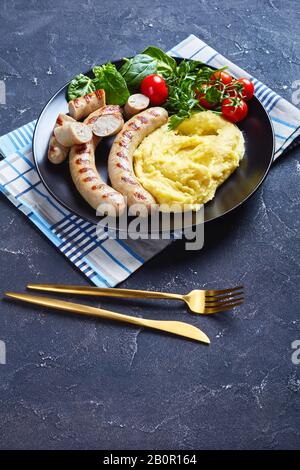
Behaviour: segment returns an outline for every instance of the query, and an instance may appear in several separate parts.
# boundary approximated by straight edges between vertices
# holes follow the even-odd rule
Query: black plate
[[[249,108],[248,116],[239,126],[244,135],[246,146],[246,153],[237,170],[219,187],[213,200],[205,205],[205,222],[214,220],[226,214],[239,206],[249,198],[258,188],[263,181],[267,174],[273,159],[274,147],[274,138],[273,127],[266,111],[258,98],[254,97],[248,104]],[[48,143],[58,114],[69,112],[66,97],[68,84],[66,84],[50,99],[42,111],[37,122],[33,138],[33,154],[36,167],[41,179],[48,190],[62,205],[77,215],[93,223],[100,222],[95,212],[84,200],[77,191],[71,179],[67,160],[60,165],[54,165],[49,162],[47,156]],[[113,138],[102,139],[96,150],[96,159],[97,169],[107,182],[107,159]],[[117,68],[121,65],[122,61],[114,61]],[[86,74],[93,76],[92,70]]]

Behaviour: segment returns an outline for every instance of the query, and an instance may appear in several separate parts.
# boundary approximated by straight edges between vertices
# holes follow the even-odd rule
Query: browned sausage
[[[94,121],[91,127],[94,134],[100,137],[104,137],[114,135],[118,133],[122,128],[124,124],[123,116],[122,115],[120,106],[114,105],[110,105],[108,106],[104,106],[101,110],[100,114],[96,121]]]
[[[148,107],[150,101],[148,97],[142,94],[138,93],[138,94],[131,95],[128,99],[128,100],[124,107],[124,110],[126,118],[129,119],[136,114],[140,113]]]
[[[95,147],[101,139],[95,135],[92,140],[85,144],[79,145],[75,145],[71,148],[69,158],[69,165],[72,179],[77,189],[81,195],[87,202],[90,206],[96,209],[103,203],[111,204],[113,209],[110,215],[118,214],[122,214],[126,206],[123,196],[104,182],[98,172],[95,165]],[[84,122],[86,124],[91,124],[100,116],[100,110],[97,110],[87,117]]]
[[[66,159],[69,152],[69,148],[62,145],[58,142],[53,132],[50,138],[48,150],[48,158],[51,163],[56,164],[60,164]],[[56,121],[54,129],[60,126],[62,126],[68,122],[76,122],[73,118],[65,114],[59,114]]]
[[[69,112],[70,116],[74,118],[75,120],[79,120],[86,117],[99,108],[105,106],[105,91],[101,89],[94,92],[75,99],[69,102]]]
[[[92,139],[92,133],[91,129],[88,125],[78,122],[71,122],[63,125],[54,129],[54,134],[60,144],[67,147],[71,147],[72,145],[86,143]]]
[[[137,203],[144,204],[149,211],[151,206],[156,203],[154,197],[147,191],[143,187],[139,182],[134,173],[132,160],[134,152],[143,139],[153,131],[167,122],[168,118],[168,113],[164,108],[158,107],[152,107],[136,115],[126,122],[121,132],[116,137],[110,151],[108,163],[108,173],[113,187],[122,194],[127,197],[127,202],[129,206]]]

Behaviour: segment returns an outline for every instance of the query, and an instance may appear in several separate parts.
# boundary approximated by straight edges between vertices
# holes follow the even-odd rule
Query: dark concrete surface
[[[212,340],[210,347],[175,338],[99,321],[62,316],[11,302],[0,302],[0,337],[7,345],[7,364],[0,367],[0,449],[163,449],[263,449],[300,448],[300,365],[293,364],[291,343],[300,338],[299,301],[299,148],[274,164],[264,185],[245,206],[230,217],[206,228],[205,248],[198,252],[186,252],[181,242],[176,242],[123,283],[124,287],[184,292],[200,286],[222,287],[245,283],[247,296],[244,306],[237,311],[211,318],[189,315],[183,306],[169,303],[100,302],[105,306],[133,314],[189,321],[205,330]],[[1,134],[34,119],[53,92],[75,74],[107,60],[133,54],[152,43],[168,50],[192,32],[291,101],[292,81],[300,78],[299,2],[290,0],[248,1],[240,0],[224,1],[115,1],[22,1],[2,0],[0,11],[0,78],[6,82],[8,104],[0,106]],[[12,289],[22,292],[27,282],[83,283],[87,282],[26,219],[2,196],[0,200],[1,221],[0,236],[1,291]]]

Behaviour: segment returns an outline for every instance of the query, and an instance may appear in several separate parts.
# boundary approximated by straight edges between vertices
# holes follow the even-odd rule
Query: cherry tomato
[[[210,80],[213,82],[217,81],[215,80],[220,80],[224,85],[228,85],[232,80],[232,76],[228,73],[224,71],[217,71],[211,76]]]
[[[208,88],[209,87],[205,86],[203,87],[204,91],[199,94],[198,90],[196,90],[196,95],[199,101],[199,104],[205,108],[208,109],[212,109],[216,106],[215,105],[214,103],[211,103],[206,100],[205,95],[206,91]]]
[[[168,88],[164,79],[159,75],[155,74],[151,74],[143,79],[141,83],[141,93],[148,97],[152,105],[159,105],[165,102],[168,97]]]
[[[208,102],[205,98],[205,94],[203,93],[201,93],[198,98],[200,105],[207,109],[213,109],[215,105],[211,103]]]
[[[242,84],[244,89],[240,90],[240,93],[244,100],[247,101],[251,99],[253,97],[254,93],[254,86],[252,82],[247,78],[241,78],[237,80],[237,82]]]
[[[221,106],[221,110],[224,117],[229,121],[234,123],[243,120],[246,116],[248,112],[248,107],[244,100],[240,99],[235,99],[228,98],[224,99]]]

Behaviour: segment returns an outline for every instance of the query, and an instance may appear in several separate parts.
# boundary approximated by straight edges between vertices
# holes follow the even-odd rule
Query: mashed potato
[[[159,204],[170,204],[175,203],[186,204],[194,209],[209,201],[214,197],[217,187],[222,184],[239,165],[239,161],[244,157],[244,141],[242,133],[237,126],[227,121],[219,115],[210,111],[198,112],[180,124],[175,131],[168,130],[167,124],[156,130],[144,139],[134,154],[134,168],[136,175],[143,187],[153,195]]]

